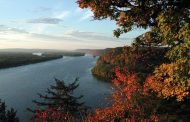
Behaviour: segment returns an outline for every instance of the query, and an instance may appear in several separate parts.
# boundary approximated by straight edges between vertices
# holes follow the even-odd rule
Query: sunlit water
[[[8,107],[12,107],[17,110],[17,113],[21,121],[22,122],[28,122],[32,114],[25,109],[35,107],[31,100],[38,99],[37,93],[43,93],[50,85],[55,83],[54,78],[62,79],[68,82],[72,82],[76,77],[80,77],[79,81],[78,81],[80,85],[76,91],[76,95],[84,95],[83,101],[89,106],[93,108],[99,107],[101,106],[105,106],[107,102],[105,98],[111,94],[112,90],[112,84],[100,81],[93,77],[90,71],[96,62],[96,58],[89,56],[85,56],[81,57],[65,57],[61,59],[34,64],[0,70],[0,98],[5,101]]]

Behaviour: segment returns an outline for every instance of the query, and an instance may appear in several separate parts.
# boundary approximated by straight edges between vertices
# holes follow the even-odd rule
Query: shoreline
[[[1,67],[0,65],[0,70],[12,68],[23,66],[28,65],[40,63],[50,61],[60,59],[64,57],[58,57],[60,58],[55,58],[44,60],[31,62],[28,62],[16,65],[9,66]]]
[[[4,55],[0,55],[0,70],[5,69],[17,67],[27,65],[39,63],[44,62],[50,61],[63,58],[64,56],[65,58],[65,55],[55,54],[47,54],[40,56],[38,56],[30,54],[15,54],[17,55],[13,54],[6,54]],[[77,56],[71,56],[74,57],[79,57]],[[66,56],[68,56],[67,54]]]

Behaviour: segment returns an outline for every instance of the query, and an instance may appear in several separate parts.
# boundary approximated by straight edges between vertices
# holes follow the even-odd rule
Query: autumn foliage
[[[127,46],[123,47],[120,47],[111,49],[111,50],[106,53],[102,55],[101,55],[96,64],[93,68],[92,71],[93,75],[97,76],[98,77],[106,79],[109,81],[113,80],[114,78],[115,73],[114,68],[117,67],[127,67],[127,68],[130,72],[134,72],[141,76],[146,77],[149,73],[153,72],[154,68],[160,64],[162,62],[167,61],[168,60],[164,57],[162,56],[166,53],[167,49],[168,48],[159,49],[161,48],[152,47],[151,50],[147,47],[132,47]]]
[[[143,93],[144,89],[143,86],[138,82],[139,80],[137,75],[135,74],[130,73],[127,68],[124,68],[118,67],[116,68],[115,69],[115,73],[116,75],[114,80],[113,81],[116,87],[116,91],[113,94],[113,102],[112,106],[105,108],[96,110],[95,114],[91,115],[87,118],[87,122],[104,122],[119,121],[124,122],[122,121],[131,122],[140,122],[138,121],[147,122],[156,122],[159,120],[159,116],[154,113],[155,112],[150,112],[151,108],[153,111],[153,107],[147,103],[151,101],[150,100],[144,101],[148,97]],[[149,113],[145,111],[149,108]]]
[[[96,76],[107,79],[115,84],[115,91],[112,96],[111,106],[103,108],[96,109],[96,111],[89,114],[86,119],[79,121],[94,122],[155,122],[159,121],[163,122],[168,121],[180,121],[185,122],[190,120],[190,106],[189,102],[190,98],[190,0],[108,0],[77,0],[79,7],[83,9],[88,8],[93,12],[94,18],[99,20],[108,18],[115,21],[118,27],[113,33],[117,37],[135,28],[142,28],[146,29],[149,28],[149,31],[133,40],[132,46],[128,46],[112,49],[100,57],[97,62],[96,66],[92,69],[92,73]],[[51,114],[47,116],[55,115],[56,113],[57,117],[62,116],[59,120],[66,119],[63,121],[70,121],[67,114],[62,113],[57,109],[52,111],[50,108],[51,113],[49,110],[41,111],[37,113],[37,118],[41,118],[44,115]],[[56,117],[53,121],[57,121]]]
[[[71,119],[73,119],[72,116],[67,113],[62,112],[57,108],[48,108],[50,109],[42,110],[37,110],[35,114],[32,119],[36,121],[37,122],[58,122],[69,121],[73,121],[73,122],[75,121]]]
[[[101,0],[78,0],[79,7],[83,8],[87,8],[91,10],[94,14],[94,19],[104,19],[108,18],[117,22],[118,28],[114,31],[114,35],[117,37],[127,32],[136,28],[149,28],[150,31],[136,38],[133,45],[136,47],[142,47],[150,49],[143,54],[144,57],[148,51],[150,54],[146,57],[151,57],[152,52],[150,52],[153,48],[158,48],[161,50],[167,47],[167,51],[166,54],[159,54],[152,56],[156,58],[159,57],[157,66],[152,67],[152,71],[147,67],[142,67],[146,71],[140,70],[144,72],[149,71],[148,73],[153,77],[153,81],[161,87],[156,88],[152,88],[153,91],[157,92],[158,96],[165,99],[176,98],[177,101],[182,101],[187,98],[189,98],[190,82],[190,58],[189,54],[190,50],[190,11],[190,4],[189,0],[133,0],[135,1],[127,0]],[[140,58],[141,54],[139,56],[138,50],[134,51],[129,51],[128,53],[122,52],[119,57],[107,59],[102,58],[106,65],[106,61],[113,63],[114,58],[115,60],[122,59],[123,55],[127,55],[129,58],[125,58],[124,62],[129,59],[130,55],[137,57],[131,60],[128,64],[128,69],[131,70],[129,66],[137,67],[137,70],[132,70],[135,72],[140,69],[139,64],[135,59],[139,59],[141,60],[140,64],[147,65],[145,64],[151,65],[155,63],[149,64],[146,59],[144,64],[144,58]],[[164,57],[168,60],[162,62],[160,57]],[[104,75],[99,68],[97,70]],[[110,71],[105,69],[102,71]],[[119,66],[123,66],[121,65],[118,63]]]
[[[126,67],[117,67],[114,69],[115,75],[115,79],[112,80],[115,86],[115,91],[112,96],[113,100],[111,106],[104,108],[100,108],[96,110],[94,114],[90,114],[87,118],[86,122],[108,122],[113,121],[124,122],[155,122],[162,121],[160,122],[171,121],[185,121],[189,120],[190,112],[190,105],[186,102],[189,100],[183,98],[189,94],[186,92],[188,88],[182,87],[184,85],[179,84],[177,87],[177,83],[181,83],[176,81],[176,84],[171,84],[170,82],[174,83],[173,79],[168,79],[165,77],[174,71],[172,69],[168,70],[168,66],[163,65],[163,72],[157,74],[165,74],[165,76],[160,75],[156,77],[153,75],[148,75],[142,84],[142,78],[135,73],[130,72]],[[165,79],[167,81],[161,81]],[[178,101],[175,101],[176,97]],[[156,69],[155,72],[156,75]]]

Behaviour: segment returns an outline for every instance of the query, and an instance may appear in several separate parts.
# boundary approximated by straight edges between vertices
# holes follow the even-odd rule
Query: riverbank
[[[63,51],[49,50],[29,50],[25,49],[19,50],[13,49],[15,50],[0,50],[0,69],[15,67],[25,65],[31,64],[38,63],[46,61],[48,61],[62,58],[64,56],[70,56],[74,57],[79,56],[84,56],[85,54],[86,53],[76,52]]]
[[[31,64],[36,63],[47,61],[61,58],[63,57],[63,55],[57,54],[46,54],[38,55],[34,55],[31,53],[8,53],[4,52],[2,53],[1,51],[0,56],[0,69],[6,68],[15,67],[23,65]]]

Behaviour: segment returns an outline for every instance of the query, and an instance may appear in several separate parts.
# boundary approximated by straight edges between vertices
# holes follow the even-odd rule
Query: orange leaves
[[[37,122],[54,122],[69,121],[67,120],[71,121],[72,119],[72,118],[69,114],[61,112],[61,111],[56,108],[50,108],[43,111],[41,110],[37,110],[35,114],[32,119]]]
[[[165,98],[174,97],[178,100],[176,101],[181,101],[186,97],[189,95],[189,90],[188,81],[185,81],[185,79],[180,79],[180,77],[177,71],[179,68],[179,66],[177,64],[174,63],[170,64],[163,64],[158,68],[154,71],[154,75],[153,76],[149,76],[146,81],[144,85],[146,93],[149,90],[151,90],[157,93],[158,96],[161,97]]]
[[[115,107],[106,107],[108,108],[98,109],[96,110],[95,114],[90,116],[87,118],[87,122],[109,122],[114,121],[118,116],[118,118],[121,117],[123,112],[120,107],[116,109]]]
[[[128,76],[121,73],[116,73],[117,79],[113,80],[114,84],[118,83],[116,82],[122,82],[120,83],[120,87],[122,87],[122,89],[120,91],[121,94],[125,96],[128,100],[131,100],[134,94],[140,92],[142,90],[141,86],[137,81],[137,76],[133,74],[129,74]]]
[[[179,74],[177,72],[178,68],[179,68],[177,64],[173,63],[169,64],[164,64],[160,66],[160,67],[156,69],[154,73],[155,73],[155,77],[154,79],[158,81],[162,86],[162,87],[161,91],[157,92],[161,95],[165,98],[170,97],[177,97],[175,98],[179,101],[182,101],[184,97],[188,95],[189,94],[188,89],[188,87],[185,81],[185,78],[184,80],[179,78]]]
[[[124,68],[126,69],[121,69],[120,67],[116,67],[114,71],[116,76],[116,79],[113,80],[116,81],[117,79],[118,82],[122,82],[122,84],[125,84],[125,80],[126,82],[128,78],[126,74],[130,73],[128,71],[128,69]],[[121,70],[125,72],[126,73],[121,72]]]
[[[143,88],[143,87],[139,82],[138,84],[138,79],[137,75],[129,72],[127,68],[121,67],[116,67],[114,70],[115,74],[115,78],[112,82],[115,84],[116,88],[116,90],[113,94],[113,102],[111,106],[106,108],[98,109],[95,112],[95,114],[89,115],[87,118],[87,122],[111,122],[115,121],[128,122],[157,122],[159,118],[154,114],[147,115],[147,113],[144,113],[144,109],[148,107],[145,103],[141,104],[140,100],[144,99]]]
[[[153,91],[158,92],[161,90],[161,86],[162,86],[160,82],[159,81],[155,81],[153,80],[153,76],[148,76],[146,79],[145,83],[144,84],[144,89],[143,90],[145,95],[149,95],[152,91],[153,88]]]

